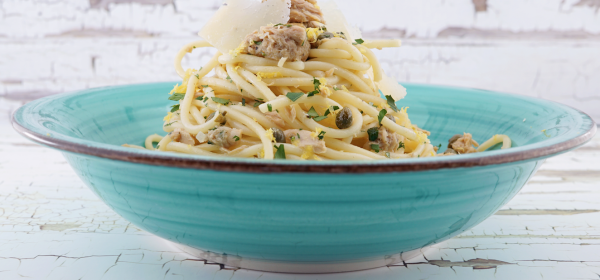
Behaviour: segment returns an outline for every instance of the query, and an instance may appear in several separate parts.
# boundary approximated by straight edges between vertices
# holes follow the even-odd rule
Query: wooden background
[[[396,50],[383,50],[378,53],[386,72],[406,82],[430,83],[473,87],[541,97],[561,102],[583,110],[600,121],[600,0],[373,0],[367,1],[346,0],[338,1],[348,19],[362,29],[365,38],[402,38],[405,46]],[[55,93],[99,86],[171,80],[177,79],[172,63],[175,52],[186,42],[196,39],[196,33],[221,3],[216,0],[0,0],[0,103],[19,104],[27,100]],[[186,66],[197,66],[210,55],[208,50],[200,50],[186,58]]]

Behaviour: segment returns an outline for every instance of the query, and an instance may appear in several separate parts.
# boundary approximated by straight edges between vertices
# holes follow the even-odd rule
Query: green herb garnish
[[[371,144],[370,146],[372,150],[374,150],[377,154],[380,150],[380,146],[377,144]]]
[[[399,143],[398,149],[403,148],[405,148],[405,146],[403,142],[402,141],[400,142]]]
[[[178,111],[180,108],[180,104],[177,104],[170,107],[172,108],[171,111],[172,113]]]
[[[242,106],[245,106],[246,102],[245,98],[242,98]]]
[[[202,87],[206,88],[210,86],[208,85],[202,85]]]
[[[214,102],[219,103],[223,105],[227,105],[231,102],[230,101],[229,99],[225,99],[216,97],[211,97],[211,98]]]
[[[276,149],[276,151],[274,155],[274,159],[286,159],[285,148],[286,147],[282,144],[278,146],[274,145],[274,146]]]
[[[321,82],[315,77],[314,76],[313,82],[315,90],[318,90],[320,85],[321,85]]]
[[[390,153],[388,152],[386,152],[385,155],[387,158],[390,158]]]
[[[290,99],[290,100],[294,102],[298,100],[298,99],[304,95],[304,93],[300,92],[288,92],[286,95],[286,97]]]
[[[386,95],[387,103],[390,107],[390,108],[396,112],[399,112],[399,110],[396,105],[395,101],[391,95]]]
[[[364,42],[364,40],[359,38],[360,39],[356,39],[355,42],[357,42],[352,44],[356,45],[359,44],[363,44]]]
[[[312,91],[307,94],[307,97],[311,97],[320,92],[317,90],[314,91]]]
[[[186,94],[178,93],[174,93],[173,95],[169,96],[169,98],[167,99],[174,101],[178,101],[184,99],[185,95]]]
[[[239,135],[238,137],[237,135],[232,138],[235,139],[236,142],[240,140]]]
[[[319,116],[312,119],[317,122],[318,122],[323,120],[327,118],[327,116]]]
[[[314,107],[311,106],[311,107],[308,112],[308,117],[309,115],[312,119],[313,118],[319,117],[319,115],[314,108]]]
[[[324,137],[324,135],[327,133],[325,131],[321,131],[318,136],[318,139],[322,140]]]
[[[272,105],[271,104],[267,104],[268,110],[270,112],[272,112]]]
[[[367,130],[369,141],[376,141],[378,139],[379,133],[378,128],[376,127],[372,127]]]
[[[262,41],[254,41],[253,39],[254,44],[257,45],[261,45],[262,43]]]
[[[327,116],[332,112],[333,112],[339,109],[339,107],[338,106],[335,106],[331,107],[332,111],[330,112],[330,109],[329,108],[325,111],[324,116]]]
[[[383,119],[387,113],[387,110],[383,109],[379,112],[378,119],[378,121],[381,126],[381,123]]]

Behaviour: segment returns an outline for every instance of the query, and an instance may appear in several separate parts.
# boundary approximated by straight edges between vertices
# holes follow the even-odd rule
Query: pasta
[[[167,135],[151,135],[145,140],[144,147],[124,144],[131,148],[209,156],[240,157],[269,159],[308,160],[376,160],[424,157],[481,152],[501,142],[503,148],[510,148],[511,142],[507,135],[497,135],[480,145],[472,139],[470,134],[457,135],[450,139],[447,151],[438,155],[439,146],[434,147],[428,137],[431,133],[411,123],[406,108],[398,108],[395,103],[406,94],[405,89],[383,72],[373,50],[400,46],[399,40],[378,40],[366,41],[359,38],[351,41],[345,33],[327,29],[325,20],[319,16],[317,1],[291,0],[305,2],[315,7],[311,12],[311,21],[296,22],[291,19],[287,23],[263,26],[246,37],[238,48],[223,53],[219,51],[204,65],[198,69],[184,69],[181,64],[183,57],[195,49],[214,47],[210,42],[202,40],[187,44],[176,55],[174,66],[182,81],[169,94],[169,100],[177,102],[164,119],[163,128]],[[385,99],[380,97],[380,91],[384,93]]]

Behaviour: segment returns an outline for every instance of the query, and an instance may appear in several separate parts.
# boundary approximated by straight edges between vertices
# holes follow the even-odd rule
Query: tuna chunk
[[[246,52],[253,55],[267,58],[279,61],[282,58],[286,57],[288,61],[307,61],[310,48],[310,42],[308,44],[305,29],[301,27],[289,24],[283,25],[261,27],[259,31],[255,31],[247,36],[244,41],[244,48]]]
[[[282,128],[285,127],[285,123],[279,114],[275,112],[266,112],[265,114],[267,118],[277,125],[278,126]]]
[[[473,153],[477,152],[475,148],[472,146],[478,147],[479,145],[476,141],[472,139],[472,135],[469,133],[465,133],[462,135],[458,134],[452,137],[449,141],[449,148],[451,148],[455,151],[460,154]]]
[[[389,131],[388,129],[383,126],[379,128],[378,135],[378,139],[375,141],[366,143],[364,148],[370,150],[370,145],[375,144],[379,145],[379,150],[383,152],[389,152],[393,153],[397,151],[401,141],[404,141],[404,137],[394,132]]]
[[[290,18],[289,23],[301,23],[308,27],[316,28],[326,23],[325,22],[321,10],[315,6],[316,4],[316,0],[292,0],[291,5]]]
[[[195,141],[191,134],[187,132],[180,128],[178,128],[173,131],[169,134],[173,142],[178,142],[190,145],[195,145]]]
[[[287,143],[297,144],[298,147],[303,148],[308,146],[312,146],[314,153],[318,154],[326,152],[327,150],[325,142],[323,140],[319,140],[316,136],[313,136],[314,132],[309,131],[305,130],[292,129],[284,131]]]
[[[238,129],[221,126],[214,130],[208,131],[208,141],[215,145],[225,148],[232,146],[237,142],[236,139],[239,140],[241,137],[242,132]]]

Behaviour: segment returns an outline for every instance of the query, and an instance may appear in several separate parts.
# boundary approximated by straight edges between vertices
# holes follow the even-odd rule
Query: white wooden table
[[[438,245],[423,255],[404,264],[360,272],[320,275],[294,275],[267,273],[225,267],[192,257],[175,249],[159,238],[135,227],[104,205],[79,179],[59,152],[34,144],[15,133],[8,120],[9,109],[17,104],[0,98],[0,279],[285,279],[489,279],[600,279],[600,136],[580,149],[548,160],[522,191],[499,212],[471,230]]]

